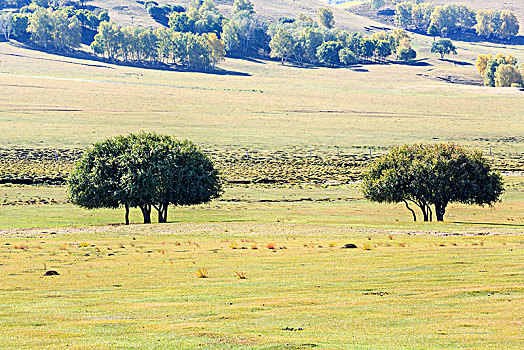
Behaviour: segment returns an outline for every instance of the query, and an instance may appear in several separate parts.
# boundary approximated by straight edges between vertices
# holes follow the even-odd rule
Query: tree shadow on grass
[[[210,70],[198,70],[181,67],[176,67],[163,63],[158,63],[126,62],[108,59],[104,57],[100,57],[86,52],[78,51],[62,51],[46,50],[42,48],[22,43],[12,42],[11,40],[10,44],[16,47],[34,51],[42,52],[63,57],[85,60],[99,62],[119,66],[131,67],[143,69],[167,71],[190,72],[195,72],[207,74],[222,75],[247,76],[252,76],[248,73],[217,68]],[[53,61],[63,63],[68,63],[72,64],[99,68],[114,69],[116,68],[109,66],[74,62],[55,59],[32,57],[15,54],[3,54],[13,56],[31,58],[41,60]]]
[[[354,67],[350,67],[349,69],[354,72],[369,72],[369,70],[365,68],[358,67],[352,68]]]
[[[479,222],[474,222],[460,221],[447,221],[451,223],[463,224],[482,225],[499,226],[518,227],[524,227],[524,224],[500,223]]]
[[[266,64],[266,62],[262,61],[261,60],[254,57],[250,57],[234,56],[227,56],[227,57],[235,59],[243,60],[254,63],[261,64]]]
[[[420,58],[422,59],[418,59],[406,61],[389,61],[389,64],[402,65],[409,66],[413,66],[424,67],[433,66],[431,63],[427,62],[428,58]]]
[[[460,61],[449,59],[439,59],[439,61],[452,63],[456,65],[463,66],[473,66],[473,64],[469,62]]]

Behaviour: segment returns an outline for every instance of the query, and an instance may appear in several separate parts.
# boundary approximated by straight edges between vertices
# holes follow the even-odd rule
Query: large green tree
[[[420,208],[424,217],[424,221],[432,220],[433,214],[431,207],[433,204],[437,220],[442,222],[448,204],[456,202],[466,204],[491,205],[498,201],[504,190],[502,178],[500,174],[492,170],[489,164],[479,151],[470,151],[451,143],[449,144],[418,144],[395,147],[392,151],[373,162],[364,176],[362,187],[365,198],[375,202],[384,203],[403,203],[411,212],[416,222],[416,214],[409,204],[414,204]]]
[[[220,195],[221,185],[218,174],[211,160],[190,141],[179,141],[170,136],[151,133],[141,133],[114,137],[97,143],[87,150],[68,179],[70,201],[84,208],[116,208],[123,206],[126,210],[126,224],[129,224],[129,208],[136,207],[141,209],[145,223],[151,223],[151,212],[153,208],[158,211],[158,222],[166,222],[169,205],[190,205],[204,203]]]

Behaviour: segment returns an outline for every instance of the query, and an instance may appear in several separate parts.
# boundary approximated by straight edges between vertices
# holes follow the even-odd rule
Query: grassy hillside
[[[317,9],[326,5],[325,3],[313,0],[302,0],[298,1],[290,0],[271,1],[263,0],[253,0],[257,14],[263,18],[274,20],[284,16],[295,17],[300,13],[306,14],[316,18]],[[144,6],[133,0],[96,0],[89,3],[95,6],[108,10],[112,19],[123,25],[131,25],[158,26],[158,24],[151,19],[145,10]],[[333,7],[337,22],[341,26],[350,30],[362,30],[363,27],[375,23],[365,18],[359,17],[346,11],[342,8]],[[214,2],[224,14],[229,15],[234,1],[232,0],[218,0]],[[158,3],[181,4],[187,7],[190,2],[186,0],[180,1],[173,1],[159,0]]]
[[[379,150],[399,143],[419,141],[453,141],[487,150],[492,146],[497,156],[506,157],[521,153],[524,141],[522,135],[522,110],[524,101],[518,89],[496,89],[448,83],[428,78],[450,69],[456,75],[476,75],[476,69],[469,61],[471,56],[465,49],[451,61],[430,60],[416,66],[389,64],[368,65],[351,69],[309,69],[290,67],[267,61],[256,62],[229,59],[220,66],[232,74],[224,75],[149,70],[67,58],[18,48],[2,42],[0,83],[9,88],[0,97],[3,112],[0,117],[1,147],[83,147],[98,139],[119,133],[141,130],[156,130],[190,138],[210,149],[243,149],[281,151],[298,149],[333,152],[336,146],[343,152],[366,152],[369,147]],[[513,51],[521,61],[524,57],[518,49]]]

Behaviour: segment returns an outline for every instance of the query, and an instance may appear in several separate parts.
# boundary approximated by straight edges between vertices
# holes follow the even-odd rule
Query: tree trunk
[[[410,208],[407,201],[404,201],[406,207],[410,212],[411,210],[411,212],[413,216],[414,222],[418,221],[417,220],[416,214],[414,210]]]
[[[435,209],[437,220],[438,221],[444,221],[444,217],[447,204],[435,204]]]
[[[167,223],[167,219],[168,211],[169,204],[167,203],[162,203],[164,204],[160,204],[157,208],[155,205],[155,209],[157,210],[158,214],[158,222],[161,223]]]
[[[164,222],[167,223],[168,213],[168,209],[169,205],[167,203],[164,208]]]
[[[125,225],[129,225],[129,205],[127,202],[125,205]]]
[[[428,205],[424,202],[422,203],[420,203],[419,206],[423,214],[423,221],[425,222],[429,221]]]
[[[145,206],[141,206],[140,208],[142,212],[144,221],[144,224],[148,224],[151,223],[151,205],[143,205]]]
[[[158,222],[160,223],[164,223],[163,215],[163,211],[161,206],[160,209],[157,209],[158,215]]]

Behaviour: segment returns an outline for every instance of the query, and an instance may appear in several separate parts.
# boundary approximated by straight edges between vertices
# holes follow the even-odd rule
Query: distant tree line
[[[402,2],[396,5],[396,15],[395,19],[397,24],[402,27],[423,31],[434,37],[438,35],[445,37],[458,33],[463,33],[469,30],[475,30],[478,36],[488,38],[495,37],[501,39],[509,39],[517,35],[519,31],[519,23],[515,13],[511,11],[491,10],[474,10],[468,6],[456,4],[450,4],[442,6],[436,6],[430,3]]]
[[[171,29],[162,28],[154,29],[149,29],[141,27],[121,27],[112,22],[103,22],[100,26],[91,47],[96,54],[103,55],[113,60],[144,62],[171,63],[194,69],[205,69],[213,66],[219,61],[225,56],[224,43],[215,33],[205,33],[201,35],[188,32],[177,32]]]
[[[9,12],[0,12],[0,33],[7,40],[13,38],[22,41],[28,41],[45,49],[51,48],[62,51],[70,50],[80,46],[84,30],[93,31],[97,29],[101,22],[105,22],[110,20],[108,13],[104,11],[99,12],[98,15],[86,9],[78,9],[73,6],[58,8],[53,7],[46,2],[47,7],[37,5],[38,1],[22,7],[21,12],[17,13]]]
[[[310,16],[299,15],[296,19],[282,19],[268,28],[271,39],[269,44],[271,56],[279,58],[284,62],[290,60],[301,64],[306,63],[315,65],[320,64],[331,66],[348,65],[367,60],[383,60],[393,54],[397,59],[406,61],[416,58],[416,53],[411,46],[411,40],[408,34],[402,30],[398,29],[391,32],[381,31],[366,37],[360,33],[350,32],[333,28],[334,22],[329,10],[319,11],[319,21],[315,22]]]
[[[227,54],[238,56],[252,55],[268,49],[269,38],[266,33],[265,24],[256,18],[252,3],[248,0],[237,0],[234,4],[231,18],[226,18],[219,12],[213,0],[193,1],[186,11],[181,5],[165,5],[159,6],[155,1],[149,1],[144,4],[150,14],[169,15],[167,22],[168,28],[151,29],[137,26],[133,27],[121,27],[112,22],[101,23],[91,45],[94,53],[105,56],[110,59],[128,62],[176,64],[192,69],[203,70],[212,68]],[[161,15],[154,15],[157,19]]]
[[[241,57],[263,54],[285,61],[292,61],[299,64],[334,66],[346,66],[359,62],[380,61],[392,56],[397,60],[408,61],[416,58],[416,52],[412,49],[410,36],[401,29],[390,32],[382,31],[366,37],[359,33],[349,32],[334,28],[335,19],[331,10],[327,8],[319,8],[317,21],[310,16],[300,15],[296,18],[282,18],[272,23],[257,19],[252,0],[235,0],[230,18],[223,17],[213,0],[194,0],[186,9],[179,5],[160,5],[154,1],[147,1],[143,4],[151,16],[168,26],[155,29],[136,26],[122,27],[111,21],[106,11],[96,15],[90,11],[72,6],[57,8],[49,0],[34,0],[17,14],[5,13],[0,19],[0,29],[7,39],[26,40],[45,49],[70,50],[79,47],[84,29],[93,31],[91,48],[95,54],[104,56],[112,60],[153,64],[174,64],[192,69],[203,70],[213,68],[225,55]]]
[[[511,55],[498,54],[495,56],[482,54],[478,56],[476,64],[478,71],[484,79],[484,85],[492,87],[515,87],[522,88],[524,77],[524,63],[518,67],[517,59]]]
[[[397,59],[407,61],[416,58],[416,52],[412,49],[410,37],[402,30],[396,30],[391,33],[383,32],[376,33],[367,38],[360,34],[334,29],[334,17],[332,11],[326,8],[319,9],[317,22],[310,17],[301,15],[296,18],[281,18],[277,23],[269,24],[256,18],[253,3],[249,0],[235,0],[231,18],[226,18],[220,14],[213,0],[193,1],[186,11],[179,7],[168,16],[168,28],[150,29],[139,27],[120,27],[114,23],[102,23],[91,46],[94,52],[114,60],[175,64],[194,69],[207,69],[212,67],[227,54],[233,56],[243,56],[264,53],[280,59],[283,63],[290,60],[300,64],[320,64],[330,66],[348,65],[364,60],[382,60],[394,54]],[[154,1],[144,3],[147,8],[161,7],[164,14],[169,12],[173,5],[158,6]]]

